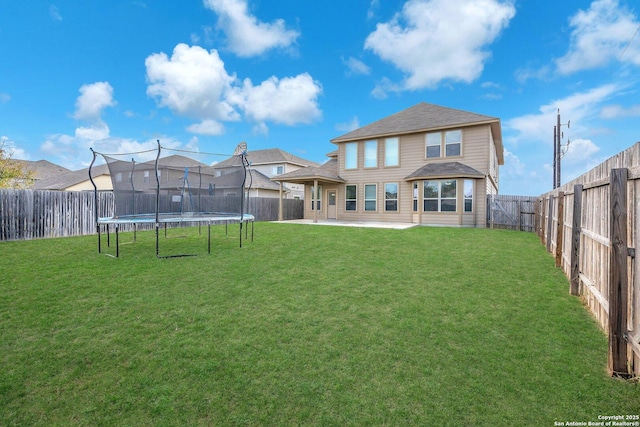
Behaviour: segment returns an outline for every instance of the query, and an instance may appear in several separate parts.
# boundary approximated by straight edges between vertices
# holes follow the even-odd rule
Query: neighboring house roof
[[[482,124],[487,124],[491,125],[494,141],[496,145],[499,164],[504,164],[500,119],[497,118],[422,102],[397,113],[333,139],[329,142],[336,143],[352,141],[368,138],[373,138],[414,133],[424,131]]]
[[[307,166],[318,166],[317,163],[307,160],[277,148],[270,149],[266,149],[252,151],[248,151],[246,155],[248,161],[253,165],[288,163],[304,167]],[[232,166],[239,164],[239,160],[238,156],[233,156],[225,160],[214,165],[217,168]]]
[[[249,188],[250,185],[252,189],[259,189],[279,191],[280,187],[277,183],[270,180],[267,176],[260,172],[255,170],[250,170],[250,174],[248,174],[246,179],[245,188]],[[289,190],[284,187],[283,192],[289,192]]]
[[[311,181],[316,179],[331,182],[342,183],[347,182],[338,175],[338,161],[336,158],[332,158],[320,166],[310,166],[271,178],[272,181],[282,181],[300,183]]]
[[[85,168],[77,171],[70,171],[37,181],[34,186],[35,189],[42,190],[63,190],[89,180],[89,168]],[[105,164],[92,167],[92,176],[95,178],[102,175],[109,175],[109,171],[106,164]]]
[[[405,178],[408,181],[439,178],[483,178],[484,174],[471,167],[458,162],[446,162],[442,163],[433,163],[424,165]]]
[[[40,180],[45,179],[61,174],[66,173],[71,171],[66,168],[56,164],[54,164],[46,160],[31,161],[25,160],[21,160],[15,159],[13,161],[21,165],[25,169],[33,174],[33,178],[36,180]]]

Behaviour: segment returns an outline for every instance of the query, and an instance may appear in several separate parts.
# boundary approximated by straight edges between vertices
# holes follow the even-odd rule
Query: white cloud
[[[335,129],[339,131],[348,132],[352,131],[359,128],[360,127],[359,118],[355,115],[349,122],[341,123],[336,124]]]
[[[371,50],[384,60],[390,62],[406,74],[402,89],[411,90],[436,87],[443,79],[470,83],[481,75],[485,62],[491,55],[485,48],[495,40],[515,15],[515,8],[512,1],[486,0],[409,0],[404,5],[402,11],[389,22],[377,24],[376,30],[368,36],[365,42],[365,48]]]
[[[358,74],[363,75],[369,75],[371,71],[369,66],[368,66],[362,61],[352,57],[346,59],[342,59],[343,63],[347,66],[347,74],[350,75]]]
[[[4,136],[0,136],[0,150],[4,151],[8,157],[14,159],[29,160],[30,158],[29,154],[23,149],[19,148],[13,140],[8,137],[3,135]]]
[[[300,35],[297,31],[286,29],[284,20],[278,19],[271,23],[265,23],[260,21],[248,11],[247,0],[204,0],[204,5],[215,12],[218,16],[217,26],[226,34],[229,49],[242,58],[260,55],[271,49],[290,47]]]
[[[58,9],[55,5],[51,5],[49,8],[49,13],[52,20],[57,21],[62,21],[62,17]]]
[[[622,89],[621,85],[611,84],[606,84],[584,92],[575,93],[563,99],[555,100],[539,108],[539,113],[516,117],[506,121],[504,125],[507,129],[516,133],[511,139],[512,144],[522,141],[537,142],[547,142],[553,145],[553,127],[557,122],[557,113],[560,108],[562,124],[570,120],[572,125],[572,129],[584,127],[589,120],[598,116],[601,104],[609,99]]]
[[[108,126],[104,122],[101,121],[94,123],[88,127],[80,127],[76,128],[75,134],[76,138],[85,140],[96,141],[103,140],[109,137],[110,131]]]
[[[321,112],[318,106],[317,99],[323,89],[307,72],[296,76],[279,79],[275,76],[268,79],[255,87],[249,79],[245,79],[242,89],[238,90],[234,100],[244,111],[247,117],[257,122],[270,121],[291,126],[300,123],[308,124],[320,118]]]
[[[210,136],[220,135],[224,133],[224,126],[219,122],[210,119],[206,119],[199,123],[191,125],[187,127],[187,131],[197,134],[206,135],[212,135]]]
[[[563,74],[570,74],[582,70],[602,67],[614,61],[628,62],[640,66],[640,43],[629,43],[632,37],[640,26],[640,22],[632,12],[619,4],[619,0],[596,0],[591,3],[590,7],[586,11],[580,10],[570,18],[570,25],[572,29],[570,46],[568,52],[562,57],[556,60],[558,71]]]
[[[611,119],[640,116],[640,104],[636,104],[626,108],[620,105],[612,105],[606,106],[602,109],[600,113],[600,117],[604,119]]]
[[[600,148],[590,140],[586,139],[577,139],[569,142],[568,146],[566,146],[566,151],[564,156],[562,159],[563,164],[565,163],[575,165],[584,166],[584,164],[590,162],[600,150]]]
[[[255,86],[250,79],[245,79],[242,83],[233,75],[228,74],[223,63],[216,50],[209,51],[197,46],[190,47],[184,44],[178,44],[170,59],[164,52],[151,55],[146,59],[148,83],[147,94],[156,98],[158,106],[170,108],[175,114],[197,119],[201,122],[189,126],[187,130],[193,133],[208,135],[221,135],[224,131],[223,122],[241,120],[240,111],[250,120],[260,123],[267,121],[291,126],[300,123],[308,124],[318,119],[321,115],[317,100],[322,90],[320,83],[316,81],[306,72],[293,77],[278,78],[274,76]],[[267,127],[263,124],[261,132]]]
[[[113,95],[113,89],[108,82],[97,82],[90,84],[84,84],[79,90],[81,94],[76,101],[76,108],[73,117],[79,120],[99,120],[103,110],[107,107],[116,105]]]
[[[238,113],[225,99],[236,77],[228,74],[216,50],[209,51],[197,46],[190,47],[185,44],[177,44],[170,59],[165,53],[153,54],[146,58],[147,79],[149,83],[147,90],[148,95],[155,98],[160,106],[167,107],[179,115],[200,119],[231,121],[240,119]]]

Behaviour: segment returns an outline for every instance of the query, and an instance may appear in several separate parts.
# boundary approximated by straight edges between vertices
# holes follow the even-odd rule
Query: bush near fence
[[[72,192],[41,190],[22,190],[0,189],[0,240],[19,240],[96,234],[94,191]],[[257,221],[278,221],[279,198],[251,197],[248,203],[248,213],[254,215]],[[304,200],[283,199],[283,219],[302,219],[304,210]],[[100,216],[112,216],[114,211],[114,195],[110,192],[100,192],[97,197]],[[120,227],[122,231],[132,230],[134,226],[125,224]],[[138,224],[137,229],[153,228],[154,225]]]
[[[623,377],[640,376],[640,266],[636,261],[636,252],[640,242],[640,204],[640,142],[611,158],[580,177],[540,197],[536,209],[536,230],[548,252],[554,254],[557,266],[563,269],[570,282],[570,294],[581,297],[602,328],[607,332],[609,340],[609,374]]]

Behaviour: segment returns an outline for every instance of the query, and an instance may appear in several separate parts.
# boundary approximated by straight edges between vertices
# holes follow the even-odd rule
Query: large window
[[[377,141],[375,140],[365,141],[365,153],[364,166],[367,168],[372,168],[377,167]]]
[[[365,206],[365,211],[376,211],[377,207],[377,184],[365,184],[365,202],[364,200]]]
[[[427,159],[428,158],[453,157],[461,155],[462,135],[462,130],[450,130],[452,131],[427,133],[425,138],[426,144],[426,150],[425,154]]]
[[[357,211],[357,185],[346,185],[345,192],[345,211]]]
[[[399,166],[399,141],[397,137],[393,138],[387,138],[385,141],[385,166],[389,167],[390,166]]]
[[[473,180],[465,180],[464,183],[464,212],[473,212]]]
[[[357,169],[358,165],[358,159],[357,161],[358,151],[358,145],[357,141],[352,143],[347,143],[345,146],[345,169]]]
[[[457,180],[430,180],[428,181],[424,181],[424,204],[423,208],[425,212],[456,212],[457,188]]]
[[[385,211],[398,211],[398,183],[385,183]]]

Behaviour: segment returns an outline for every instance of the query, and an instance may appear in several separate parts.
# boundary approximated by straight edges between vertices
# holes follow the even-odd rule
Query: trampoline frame
[[[133,225],[134,237],[132,243],[136,241],[137,224],[155,224],[155,250],[157,258],[171,258],[191,256],[197,256],[197,254],[182,254],[160,255],[160,228],[163,224],[167,238],[167,224],[184,224],[192,226],[196,225],[200,226],[207,224],[207,253],[211,254],[211,225],[224,223],[227,236],[229,223],[239,223],[239,247],[242,247],[243,237],[243,227],[245,234],[245,240],[248,239],[249,224],[251,224],[251,239],[253,243],[255,216],[244,212],[248,204],[244,199],[249,197],[252,179],[248,188],[245,188],[247,175],[251,178],[249,164],[246,154],[246,146],[240,150],[242,144],[236,149],[236,153],[240,158],[244,173],[241,187],[242,191],[240,201],[240,212],[189,212],[185,213],[167,212],[160,212],[160,180],[158,172],[159,161],[162,148],[158,139],[158,145],[154,168],[156,180],[155,197],[155,212],[135,215],[123,215],[116,217],[99,217],[98,189],[92,175],[92,170],[98,154],[106,156],[91,149],[93,156],[89,169],[89,179],[94,188],[94,212],[96,220],[96,230],[98,238],[98,253],[113,257],[118,259],[120,252],[119,229],[121,225],[129,224]],[[105,230],[107,238],[107,246],[111,247],[110,236],[110,226],[114,226],[116,243],[115,255],[102,252],[102,230]],[[135,162],[132,158],[132,180],[135,167]]]

